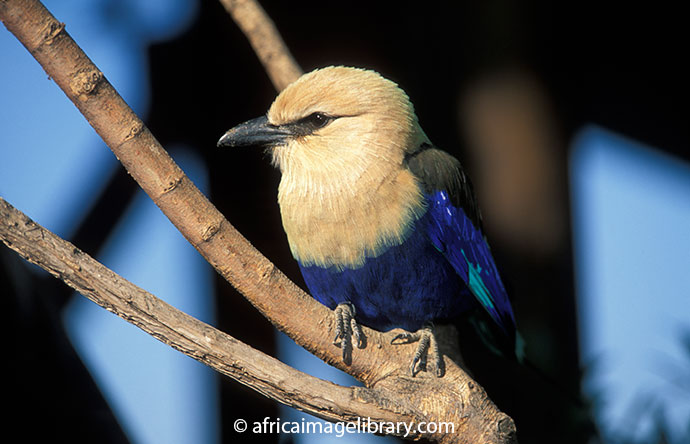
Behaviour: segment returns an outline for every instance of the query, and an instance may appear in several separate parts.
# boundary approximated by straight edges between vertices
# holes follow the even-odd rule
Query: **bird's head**
[[[406,94],[393,82],[373,71],[346,67],[328,67],[305,74],[279,94],[266,115],[239,125],[225,133],[218,143],[219,146],[262,146],[270,149],[274,164],[280,167],[285,180],[286,175],[314,186],[339,178],[341,189],[354,181],[381,179],[401,166],[405,155],[427,140],[419,125],[412,105]]]

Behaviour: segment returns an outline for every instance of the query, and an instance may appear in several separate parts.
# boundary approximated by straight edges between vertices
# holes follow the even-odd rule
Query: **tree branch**
[[[162,342],[273,399],[295,408],[332,421],[351,421],[360,416],[369,416],[374,421],[398,421],[402,418],[411,423],[415,420],[414,412],[406,412],[401,405],[396,412],[382,406],[395,403],[379,391],[358,387],[343,387],[303,373],[249,346],[168,304],[123,278],[71,244],[37,224],[0,197],[0,237],[6,245],[27,260],[43,268],[95,303],[131,323]]]
[[[302,75],[302,70],[294,59],[277,30],[274,23],[267,15],[259,3],[253,0],[219,0],[248,39],[251,45],[278,91],[283,89]]]
[[[442,378],[419,376],[411,379],[406,374],[414,345],[391,346],[390,341],[396,332],[383,333],[364,328],[368,344],[365,350],[354,349],[350,366],[343,363],[340,352],[323,333],[324,328],[334,329],[332,312],[304,293],[242,237],[193,184],[167,154],[149,131],[67,33],[64,24],[59,22],[36,0],[0,0],[0,18],[8,29],[18,38],[92,125],[132,176],[178,229],[220,274],[234,286],[278,328],[315,355],[361,380],[372,392],[351,389],[342,396],[367,393],[352,413],[361,417],[376,416],[366,407],[380,396],[384,408],[397,414],[400,421],[451,422],[455,424],[455,434],[427,433],[423,437],[446,443],[502,443],[515,441],[515,425],[508,416],[499,411],[477,384],[449,358],[445,357],[446,375]],[[258,358],[243,371],[233,372],[237,362],[235,355],[227,354],[219,358],[218,366],[227,370],[227,374],[243,382],[248,379],[265,380],[259,375],[267,373],[265,358]],[[303,400],[302,408],[316,401],[308,384],[323,385],[324,381],[299,384],[291,376],[279,380],[286,387],[297,383],[297,389],[289,395]],[[186,338],[189,323],[176,331],[166,328],[150,331],[157,338]],[[87,294],[96,284],[96,276],[90,276],[79,285]],[[281,389],[264,385],[256,390],[271,396]],[[193,349],[195,342],[183,342],[192,354],[204,355],[205,349]],[[149,308],[145,303],[154,301],[150,295],[136,305],[139,313]],[[139,322],[140,317],[124,316],[129,322]],[[328,419],[351,419],[355,416],[338,417],[336,413]],[[200,323],[199,329],[210,332],[210,327]],[[213,339],[220,337],[216,332],[207,334]],[[224,345],[233,341],[225,337]]]

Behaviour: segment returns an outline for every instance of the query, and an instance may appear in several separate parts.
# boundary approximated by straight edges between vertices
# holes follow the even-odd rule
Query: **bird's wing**
[[[514,336],[515,324],[512,308],[488,245],[481,230],[482,221],[471,183],[464,173],[458,160],[447,153],[428,145],[423,145],[420,149],[406,158],[407,167],[420,180],[428,200],[428,209],[431,222],[429,226],[429,236],[433,244],[447,259],[481,305],[508,336]]]

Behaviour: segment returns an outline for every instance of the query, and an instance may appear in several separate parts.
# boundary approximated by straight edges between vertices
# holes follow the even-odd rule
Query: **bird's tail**
[[[526,342],[518,330],[515,331],[515,336],[509,338],[503,331],[496,328],[494,323],[486,319],[483,313],[479,316],[474,316],[470,317],[470,322],[473,326],[479,337],[487,348],[493,353],[515,362],[520,366],[526,369],[538,380],[540,380],[549,386],[577,409],[588,408],[587,403],[579,392],[576,392],[565,387],[556,379],[551,376],[536,365],[527,357],[527,351]]]

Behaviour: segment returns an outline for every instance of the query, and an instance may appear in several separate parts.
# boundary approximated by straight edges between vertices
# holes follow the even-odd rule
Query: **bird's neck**
[[[283,224],[294,257],[303,265],[334,266],[339,269],[356,268],[364,264],[367,258],[378,256],[392,246],[401,244],[407,238],[414,224],[426,211],[423,195],[415,177],[407,169],[399,169],[388,174],[360,175],[346,183],[335,183],[333,177],[296,177],[283,172],[278,196]]]

